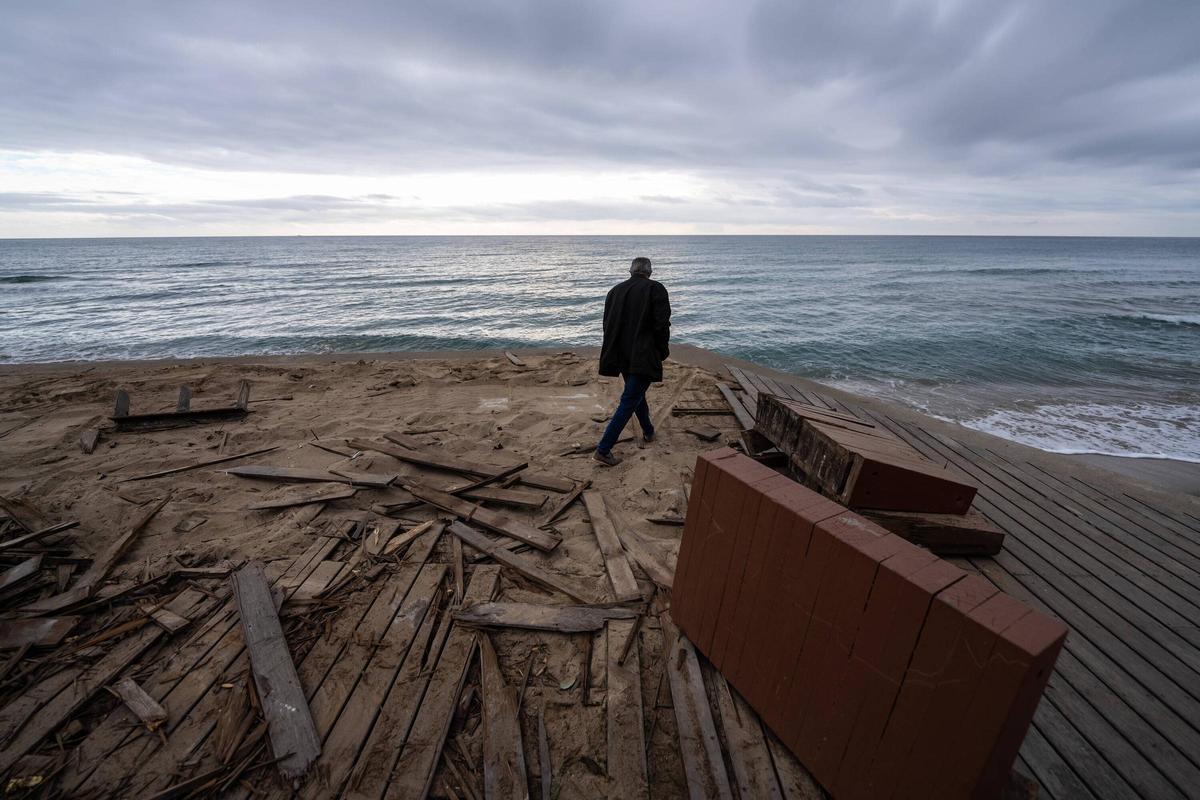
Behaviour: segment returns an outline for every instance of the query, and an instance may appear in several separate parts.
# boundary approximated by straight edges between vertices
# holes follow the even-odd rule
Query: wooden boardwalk
[[[1039,797],[1064,798],[1200,797],[1200,518],[1125,492],[1099,488],[1067,471],[1013,456],[836,397],[729,366],[751,413],[758,393],[776,394],[859,416],[887,428],[933,460],[960,470],[981,486],[974,506],[1007,534],[1003,552],[992,558],[958,559],[955,563],[986,576],[999,588],[1061,619],[1071,631],[1015,767],[1041,785]]]

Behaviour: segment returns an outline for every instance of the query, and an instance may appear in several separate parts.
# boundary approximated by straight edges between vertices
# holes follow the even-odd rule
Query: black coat
[[[663,380],[662,362],[669,356],[670,315],[671,311],[667,290],[658,282],[643,276],[632,276],[611,289],[606,298],[603,325],[604,334],[599,369],[601,375],[613,377],[624,374],[637,374],[647,376],[655,383]]]

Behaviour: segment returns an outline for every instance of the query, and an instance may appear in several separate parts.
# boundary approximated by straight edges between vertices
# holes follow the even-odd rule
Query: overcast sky
[[[1200,235],[1200,3],[1195,0],[997,0],[580,2],[504,0],[216,2],[6,0],[0,29],[0,237],[39,236],[382,233],[952,233]]]

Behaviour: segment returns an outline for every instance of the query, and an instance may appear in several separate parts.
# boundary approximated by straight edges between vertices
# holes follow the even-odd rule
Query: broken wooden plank
[[[250,413],[247,408],[239,406],[210,408],[212,409],[135,414],[120,416],[115,415],[109,418],[116,424],[118,430],[167,428],[198,424],[204,424],[239,419]]]
[[[348,445],[361,449],[368,449],[383,453],[406,462],[442,470],[483,477],[495,476],[513,467],[501,466],[468,461],[444,454],[436,454],[423,450],[399,448],[372,442],[368,440],[354,439],[348,441]],[[521,482],[530,486],[561,492],[569,492],[575,483],[569,479],[543,473],[537,473],[526,470],[521,472]],[[383,436],[392,441],[403,434],[388,433]]]
[[[287,754],[279,763],[279,769],[284,778],[296,778],[305,774],[313,761],[321,754],[321,741],[317,734],[305,695],[301,686],[282,630],[268,583],[261,564],[253,562],[230,576],[234,591],[259,700],[268,726],[272,748],[277,755]]]
[[[484,627],[506,627],[567,633],[590,632],[600,630],[610,619],[632,619],[638,616],[638,611],[625,608],[571,605],[557,605],[511,602],[492,602],[464,608],[454,613],[454,619],[465,624]]]
[[[529,797],[523,746],[514,690],[504,680],[498,658],[489,638],[482,634],[479,638],[482,711],[484,789],[486,798],[500,800],[525,800]]]
[[[449,531],[460,538],[467,545],[487,554],[500,564],[507,566],[537,583],[550,589],[559,591],[583,603],[594,603],[595,599],[591,591],[569,579],[543,569],[525,557],[510,552],[488,539],[481,533],[457,521],[450,524]]]
[[[716,386],[732,410],[740,426],[744,429],[749,430],[753,430],[755,426],[755,421],[754,414],[744,406],[740,399],[735,395],[728,385],[717,381]]]
[[[539,754],[539,763],[541,780],[542,798],[553,798],[552,787],[553,770],[550,760],[550,755],[548,739],[543,710],[540,706],[537,714],[538,724]]]
[[[750,706],[738,695],[734,694],[725,679],[715,669],[708,673],[714,684],[721,724],[733,769],[733,775],[742,798],[782,798],[782,794],[760,719]]]
[[[350,483],[350,479],[344,478],[340,479],[327,471],[259,465],[246,465],[225,470],[226,473],[241,477],[290,482],[325,482]]]
[[[57,645],[78,623],[79,617],[50,617],[23,619],[10,619],[0,622],[0,650],[16,649],[27,645],[33,647],[47,647]]]
[[[626,602],[641,598],[641,591],[633,575],[623,546],[612,521],[609,517],[603,495],[599,491],[591,490],[583,494],[584,502],[603,557],[615,598],[619,602]]]
[[[319,597],[338,577],[346,567],[346,563],[341,561],[330,561],[322,561],[311,574],[297,587],[292,595],[291,599],[295,601],[306,601]]]
[[[538,523],[538,527],[545,527],[551,524],[555,520],[591,486],[591,480],[584,480],[575,484],[574,488]]]
[[[648,773],[645,747],[640,660],[635,647],[623,660],[621,656],[627,643],[637,635],[634,620],[613,619],[608,622],[606,671],[607,675],[607,696],[606,700],[607,740],[608,797],[643,800],[649,797]]]
[[[732,412],[724,408],[703,406],[677,406],[672,407],[671,412],[672,416],[721,416],[728,415]]]
[[[242,458],[266,453],[278,449],[277,445],[227,456],[223,456],[169,469],[146,474],[129,477],[117,481],[117,483],[140,481],[152,479],[180,473]]]
[[[515,366],[520,367],[524,367],[526,366],[524,361],[510,351],[504,351],[504,356]]]
[[[0,543],[0,551],[8,550],[21,547],[24,545],[73,528],[78,527],[78,521],[72,521],[54,525],[24,534]]]
[[[652,516],[646,517],[647,521],[658,525],[682,527],[685,523],[685,517],[663,515],[661,516]]]
[[[176,407],[176,412],[185,412],[190,410],[190,403],[192,396],[192,389],[188,386],[184,385],[180,387]]]
[[[404,487],[416,498],[457,516],[466,521],[474,522],[494,532],[528,544],[543,551],[553,550],[561,541],[560,537],[533,527],[521,521],[489,509],[483,508],[462,499],[441,491],[406,483]]]
[[[666,667],[677,724],[680,746],[679,751],[682,759],[690,797],[694,799],[717,798],[732,800],[733,794],[726,771],[720,744],[704,685],[699,662],[693,646],[678,630],[669,619],[669,615],[663,613],[660,617],[666,636],[671,643]]]
[[[22,607],[21,611],[27,613],[41,614],[54,612],[84,601],[90,598],[100,583],[150,521],[170,499],[168,495],[155,504],[139,518],[127,532],[118,538],[93,559],[93,563],[70,590]]]
[[[165,709],[139,686],[133,679],[127,677],[109,687],[110,691],[123,701],[133,714],[152,732],[168,719],[168,715]]]
[[[368,533],[363,537],[363,548],[367,556],[377,557],[381,556],[384,548],[397,532],[401,524],[399,520],[380,520],[370,526]]]
[[[339,468],[328,470],[332,474],[344,478],[350,481],[352,485],[374,488],[388,488],[396,479],[398,474],[374,473]]]
[[[473,654],[476,648],[478,633],[468,627],[452,626],[447,637],[408,735],[390,773],[393,777],[383,796],[389,800],[406,800],[426,797],[429,792]],[[465,599],[471,603],[490,601],[498,582],[499,571],[497,567],[481,566],[474,571]],[[393,753],[396,745],[390,742],[390,747]]]
[[[978,511],[972,508],[965,515],[882,511],[864,509],[858,513],[889,531],[933,552],[941,557],[994,555],[1000,552],[1006,535]]]
[[[31,556],[23,561],[0,574],[0,593],[26,581],[37,574],[41,568],[44,556],[39,553]]]
[[[465,578],[462,540],[457,537],[451,537],[452,547],[452,558],[454,573],[454,605],[461,605],[463,599],[465,588]]]
[[[353,497],[358,489],[342,483],[328,483],[323,485],[319,484],[310,484],[288,487],[271,498],[247,505],[246,510],[266,510],[286,508],[320,502],[328,502]]]
[[[548,498],[546,494],[517,489],[509,489],[487,486],[463,491],[454,491],[450,493],[472,500],[490,502],[519,507],[536,509],[544,505]]]
[[[675,568],[665,553],[661,552],[636,531],[629,527],[623,526],[617,530],[622,543],[628,553],[635,560],[646,575],[658,586],[668,591],[672,588]]]
[[[706,442],[716,442],[721,436],[721,431],[710,426],[694,423],[685,427],[685,431]]]
[[[436,525],[444,526],[443,522],[436,520],[430,520],[414,527],[393,537],[386,543],[381,552],[381,555],[388,556],[392,555],[411,542]]]
[[[101,432],[96,428],[92,428],[87,430],[80,434],[79,441],[80,450],[85,454],[92,454],[97,446]]]

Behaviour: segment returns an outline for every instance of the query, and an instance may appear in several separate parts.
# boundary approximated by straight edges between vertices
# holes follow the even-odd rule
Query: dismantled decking
[[[741,400],[752,414],[757,393],[788,397],[874,421],[929,457],[959,468],[981,486],[974,505],[1006,534],[1003,551],[993,557],[951,560],[986,577],[1002,590],[1061,619],[1071,630],[1015,767],[1041,784],[1040,797],[1194,797],[1200,784],[1200,576],[1200,519],[1165,510],[1130,494],[1103,491],[1077,477],[954,438],[857,404],[732,367],[728,369],[745,393]]]

